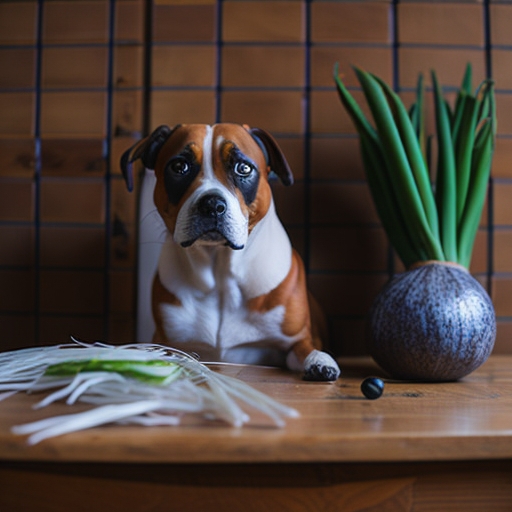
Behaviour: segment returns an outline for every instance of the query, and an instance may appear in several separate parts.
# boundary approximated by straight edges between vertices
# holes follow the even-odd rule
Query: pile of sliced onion
[[[277,427],[285,426],[284,418],[298,417],[297,411],[280,403],[238,379],[215,372],[186,353],[168,347],[152,344],[139,344],[112,346],[100,343],[90,344],[73,339],[72,344],[22,349],[0,354],[0,399],[4,399],[17,392],[51,392],[33,407],[40,408],[63,399],[70,406],[78,401],[93,405],[88,411],[49,418],[13,427],[14,434],[29,435],[28,444],[34,444],[48,438],[109,423],[148,425],[178,425],[184,415],[195,414],[207,419],[221,420],[235,427],[241,427],[251,420],[248,410],[257,411],[265,416]]]

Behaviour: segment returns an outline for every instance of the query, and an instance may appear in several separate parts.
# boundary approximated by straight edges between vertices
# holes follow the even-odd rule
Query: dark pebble
[[[362,382],[361,386],[361,390],[364,396],[369,399],[372,400],[379,398],[382,396],[384,389],[384,383],[381,379],[374,377],[368,377]]]

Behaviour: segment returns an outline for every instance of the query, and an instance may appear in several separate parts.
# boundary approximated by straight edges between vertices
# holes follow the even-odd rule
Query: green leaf
[[[415,183],[417,189],[420,196],[423,209],[431,232],[436,243],[439,238],[438,218],[435,200],[432,190],[429,172],[415,131],[407,114],[405,107],[397,94],[384,82],[376,77],[373,77],[378,81],[385,93],[393,113],[396,124],[403,146],[405,150]],[[442,252],[439,245],[438,252]]]
[[[469,187],[467,199],[463,215],[461,219],[459,231],[458,250],[460,255],[459,262],[464,266],[469,267],[474,243],[486,197],[487,188],[489,180],[494,145],[492,123],[488,122],[482,129],[482,132],[477,143],[474,148],[471,182]]]
[[[470,179],[471,171],[471,164],[479,106],[479,102],[472,96],[467,96],[465,101],[461,118],[461,122],[460,129],[454,142],[456,165],[456,179],[457,209],[457,220],[459,223],[465,207]]]
[[[401,137],[385,95],[378,81],[368,73],[356,68],[355,70],[376,124],[387,168],[390,172],[390,178],[394,188],[395,195],[400,198],[399,204],[401,216],[405,225],[409,236],[418,251],[426,253],[429,259],[443,260],[444,256],[440,246],[432,234],[414,178]]]
[[[492,80],[485,80],[478,89],[476,102],[477,118],[473,136],[474,140],[471,158],[471,174],[464,209],[458,225],[458,242],[459,260],[464,266],[469,266],[474,243],[486,197],[495,143],[496,127],[496,115],[494,93],[494,84]]]
[[[358,132],[368,134],[372,139],[377,140],[377,135],[375,130],[371,124],[368,121],[365,115],[357,103],[347,89],[339,76],[339,66],[336,62],[334,69],[334,77],[340,99],[350,116]]]
[[[468,95],[463,91],[459,91],[451,121],[451,126],[452,140],[454,144],[458,137],[459,132],[462,124],[462,119],[464,114],[466,102]]]
[[[465,104],[468,96],[472,96],[472,67],[468,62],[465,72],[457,97],[452,118],[452,139],[454,142],[457,140],[459,131],[462,123],[462,119],[465,109]]]
[[[496,118],[496,109],[494,91],[494,82],[491,80],[485,80],[481,85],[478,92],[478,97],[480,101],[480,106],[478,114],[478,126],[479,128],[485,121],[490,120],[492,123],[493,135],[495,138],[497,129]]]
[[[360,138],[362,156],[368,183],[375,205],[377,212],[391,244],[406,267],[424,258],[424,256],[416,251],[413,243],[408,236],[407,229],[399,214],[399,207],[397,199],[394,195],[392,184],[390,183],[389,174],[385,167],[384,158],[379,144],[377,144],[364,134]]]
[[[427,151],[427,137],[425,128],[424,107],[424,80],[423,75],[421,72],[418,77],[417,85],[416,90],[416,103],[414,104],[417,108],[417,120],[415,126],[416,135],[420,145],[423,156],[427,165],[428,160]]]
[[[411,105],[411,106],[408,113],[412,124],[417,135],[418,137],[420,127],[419,126],[420,121],[419,118],[419,111],[417,103],[415,103]]]
[[[472,67],[470,62],[466,66],[465,72],[461,85],[461,90],[467,93],[467,94],[471,94],[472,92]]]
[[[452,138],[455,143],[462,123],[462,116],[464,115],[465,105],[467,98],[472,95],[473,91],[472,82],[472,71],[471,64],[468,63],[466,67],[460,88],[455,101],[455,106],[452,119]]]
[[[444,253],[448,261],[457,262],[457,245],[456,186],[456,177],[455,156],[452,141],[449,115],[435,72],[431,71],[434,90],[434,96],[437,138],[438,146],[438,162],[436,195],[440,225],[440,234]]]

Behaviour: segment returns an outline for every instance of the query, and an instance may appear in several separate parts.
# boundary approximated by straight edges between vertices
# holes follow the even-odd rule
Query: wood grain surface
[[[16,436],[9,431],[12,426],[53,415],[73,412],[82,406],[68,406],[59,403],[38,411],[30,407],[42,397],[18,394],[0,403],[0,460],[26,460],[79,462],[216,463],[377,462],[432,461],[483,459],[500,459],[512,457],[512,356],[494,356],[480,369],[459,382],[441,383],[386,383],[384,394],[380,399],[371,401],[364,398],[359,387],[364,376],[379,374],[378,369],[367,359],[349,359],[341,361],[342,377],[335,383],[314,383],[302,381],[298,375],[277,369],[245,366],[219,367],[219,371],[238,377],[300,412],[300,418],[287,420],[286,428],[272,428],[260,418],[254,417],[251,425],[238,429],[220,423],[193,420],[179,427],[159,427],[105,426],[46,440],[35,446],[28,446],[24,437]]]

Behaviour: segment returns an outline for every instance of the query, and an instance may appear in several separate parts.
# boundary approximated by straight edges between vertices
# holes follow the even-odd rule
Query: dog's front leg
[[[287,357],[287,366],[291,369],[303,369],[303,380],[314,381],[334,381],[340,376],[340,370],[338,365],[334,359],[327,353],[314,348],[311,338],[307,337],[294,344]]]
[[[289,369],[296,371],[304,371],[304,380],[315,381],[334,381],[340,376],[340,370],[335,360],[329,355],[321,350],[322,346],[322,338],[325,339],[327,335],[327,327],[324,316],[319,305],[312,295],[307,292],[304,264],[295,249],[292,253],[292,264],[288,276],[274,292],[268,296],[268,300],[274,295],[286,297],[286,300],[281,300],[286,306],[286,312],[284,321],[281,327],[283,332],[297,340],[288,352],[286,362]]]

